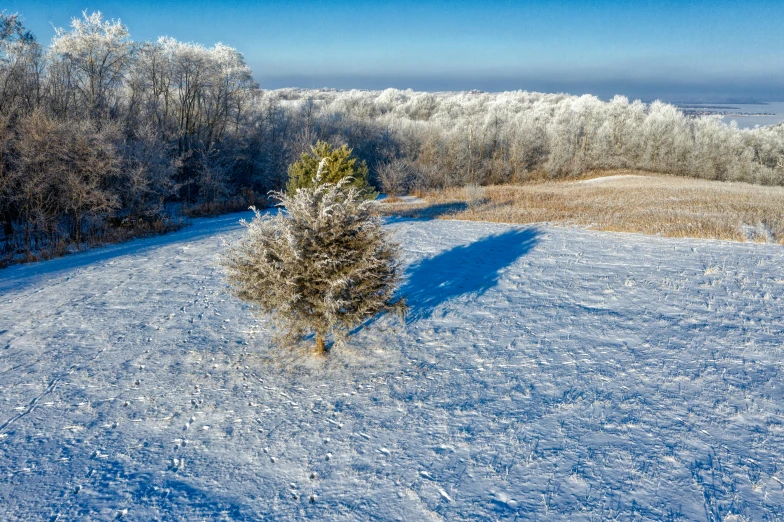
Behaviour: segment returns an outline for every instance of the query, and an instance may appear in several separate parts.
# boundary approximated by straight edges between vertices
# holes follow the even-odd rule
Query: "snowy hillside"
[[[178,233],[0,272],[0,520],[154,520],[272,519],[357,520],[608,520],[759,520],[784,518],[784,249],[780,246],[668,239],[543,226],[523,227],[456,221],[397,221],[390,224],[406,253],[410,318],[405,325],[385,316],[358,332],[347,347],[336,347],[326,360],[270,349],[267,322],[250,318],[243,304],[230,297],[214,259],[222,248],[221,235],[237,235],[239,215],[201,221]]]

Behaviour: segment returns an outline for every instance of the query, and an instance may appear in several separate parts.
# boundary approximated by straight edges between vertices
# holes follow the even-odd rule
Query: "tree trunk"
[[[323,337],[319,335],[316,335],[317,354],[321,355],[326,355],[325,343]]]

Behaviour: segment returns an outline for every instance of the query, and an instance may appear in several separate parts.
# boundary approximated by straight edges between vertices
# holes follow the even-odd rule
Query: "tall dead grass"
[[[638,171],[622,170],[618,171],[595,171],[578,180],[545,182],[522,185],[502,185],[485,187],[483,200],[479,203],[466,201],[466,191],[459,187],[426,193],[423,201],[385,204],[385,212],[416,217],[470,220],[512,223],[549,222],[612,231],[633,232],[674,237],[687,237],[784,243],[784,187],[765,187],[751,184],[722,182],[661,175]]]

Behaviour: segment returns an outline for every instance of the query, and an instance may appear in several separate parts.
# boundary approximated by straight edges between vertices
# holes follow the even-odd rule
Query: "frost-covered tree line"
[[[241,53],[220,43],[210,48],[165,37],[153,42],[133,42],[127,28],[118,21],[104,19],[100,13],[84,14],[65,29],[58,29],[50,45],[46,47],[25,30],[18,15],[0,15],[0,218],[3,222],[5,262],[23,253],[32,258],[37,253],[149,231],[166,230],[170,225],[167,204],[178,201],[184,207],[206,212],[247,205],[258,192],[278,185],[275,154],[259,144],[270,143],[265,122],[278,116],[259,104],[258,87]]]
[[[222,44],[210,47],[163,38],[149,42],[134,42],[123,23],[85,12],[67,28],[59,29],[48,47],[34,38],[15,15],[0,15],[0,219],[4,225],[0,264],[20,255],[30,257],[70,246],[166,229],[173,209],[193,213],[245,208],[270,190],[286,187],[289,165],[321,139],[336,147],[348,144],[358,158],[366,163],[376,188],[399,192],[456,185],[500,183],[573,176],[594,168],[633,168],[712,179],[784,185],[784,126],[740,130],[713,118],[690,118],[666,103],[646,104],[621,97],[605,102],[595,97],[523,92],[491,93],[425,93],[390,89],[376,92],[286,89],[271,91],[260,90],[241,53]]]
[[[459,185],[504,183],[575,176],[592,169],[631,168],[708,179],[747,182],[770,185],[784,185],[784,125],[749,129],[724,124],[719,117],[688,118],[674,106],[658,101],[648,104],[618,96],[607,102],[589,95],[546,94],[522,91],[498,93],[430,93],[394,90],[377,91],[321,92],[286,89],[267,94],[281,99],[284,106],[308,116],[305,120],[318,136],[354,140],[355,152],[374,166],[375,179],[401,191]]]

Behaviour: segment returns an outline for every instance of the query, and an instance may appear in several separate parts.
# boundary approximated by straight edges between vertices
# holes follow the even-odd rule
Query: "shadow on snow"
[[[416,319],[430,316],[436,307],[449,300],[465,294],[481,295],[497,284],[502,270],[533,249],[537,243],[538,231],[533,228],[525,228],[488,236],[466,245],[456,247],[432,257],[418,261],[409,267],[407,280],[400,290],[400,295],[405,296],[410,308],[410,319]]]
[[[393,215],[397,217],[419,219],[435,219],[459,213],[468,209],[468,205],[463,202],[451,202],[447,203],[431,204],[424,207],[419,207],[408,209],[398,209],[394,211]]]

